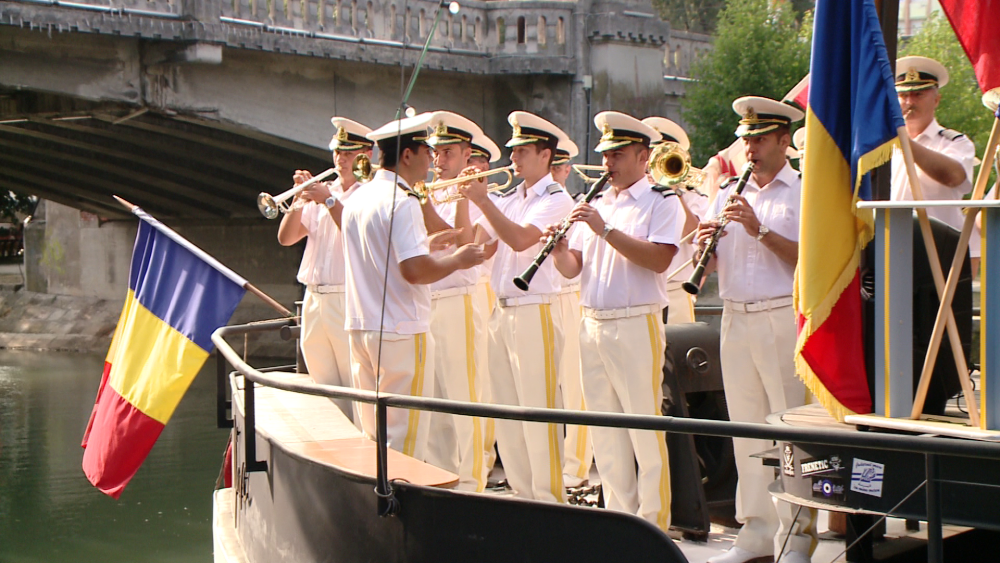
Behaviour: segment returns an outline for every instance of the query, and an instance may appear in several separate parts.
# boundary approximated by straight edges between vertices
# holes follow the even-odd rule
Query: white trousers
[[[300,346],[309,374],[316,383],[348,387],[352,386],[349,337],[345,328],[345,296],[344,292],[318,294],[307,290],[304,297],[302,308],[302,323],[300,337]],[[354,409],[349,399],[331,399],[349,418],[354,420]]]
[[[533,304],[509,307],[497,307],[492,314],[489,325],[489,362],[493,403],[534,407],[561,408],[561,398],[558,387],[558,365],[563,340],[559,308],[550,304]],[[564,503],[565,494],[562,475],[563,425],[501,419],[496,419],[497,442],[507,480],[517,495],[524,498]]]
[[[476,286],[475,298],[478,305],[477,314],[480,318],[484,329],[476,335],[480,338],[476,345],[479,352],[479,373],[481,385],[481,401],[485,403],[492,403],[492,390],[489,375],[488,336],[488,326],[490,317],[496,304],[496,297],[486,277],[481,277]],[[491,418],[483,419],[484,438],[483,443],[485,460],[484,465],[487,475],[493,469],[496,459],[496,445],[495,420]]]
[[[559,375],[563,404],[566,409],[587,411],[582,390],[580,360],[580,335],[579,330],[581,315],[579,291],[571,291],[559,294],[559,303],[564,331],[564,343],[561,360],[559,364]],[[589,427],[577,425],[566,425],[564,451],[565,456],[563,474],[576,480],[588,480],[593,459],[593,446]]]
[[[683,290],[680,285],[671,283],[667,285],[668,301],[669,299],[667,324],[679,324],[695,322],[695,314],[694,309],[695,297]]]
[[[662,314],[658,312],[626,318],[607,320],[584,318],[580,332],[581,358],[584,397],[590,411],[651,415],[661,415],[664,353],[665,346]],[[603,427],[592,427],[594,456],[601,479],[606,506],[610,509],[638,515],[666,532],[670,524],[670,504],[671,500],[669,462],[664,432]]]
[[[349,331],[354,384],[358,389],[416,396],[428,396],[432,389],[432,377],[434,366],[434,342],[432,336],[426,333],[407,335],[382,333],[381,347],[379,331]],[[388,447],[420,460],[425,459],[429,428],[427,411],[389,408],[387,412],[387,431]],[[362,430],[372,439],[376,438],[375,405],[358,402],[356,406],[355,415],[360,422]],[[380,361],[380,370],[375,370]]]
[[[721,329],[721,365],[730,421],[764,423],[767,415],[805,404],[807,394],[804,384],[795,376],[794,355],[796,328],[793,308],[788,306],[766,311],[747,313],[734,311],[727,301],[724,306]],[[734,545],[760,555],[778,554],[786,536],[791,531],[785,550],[811,554],[816,542],[815,511],[803,507],[796,518],[797,507],[772,498],[766,489],[775,478],[774,469],[763,465],[760,459],[749,456],[773,448],[773,443],[766,440],[738,438],[733,440],[738,474],[736,519],[744,524]]]
[[[479,374],[479,341],[484,329],[474,296],[470,293],[433,299],[431,329],[435,346],[434,397],[480,403],[482,384]],[[427,462],[460,475],[458,489],[479,492],[485,489],[486,476],[483,441],[483,419],[436,412],[430,412],[430,433]]]

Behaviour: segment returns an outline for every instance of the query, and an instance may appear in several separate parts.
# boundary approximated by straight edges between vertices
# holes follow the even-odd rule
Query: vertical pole
[[[937,481],[938,477],[938,460],[935,454],[925,454],[926,464],[926,496],[928,535],[927,549],[928,553],[928,563],[943,563],[944,559],[943,554],[942,521],[939,485]]]
[[[996,390],[1000,388],[1000,348],[995,345],[996,336],[1000,334],[1000,306],[997,302],[1000,292],[991,288],[1000,278],[1000,243],[992,244],[1000,234],[1000,208],[984,208],[981,213],[981,221],[983,242],[982,247],[980,293],[980,428],[994,430],[1000,429],[1000,398]]]
[[[376,399],[375,409],[376,413],[376,435],[377,460],[376,493],[378,497],[378,504],[377,508],[379,516],[387,516],[393,512],[391,499],[392,491],[388,480],[387,461],[387,407],[380,399]]]
[[[875,354],[876,377],[874,407],[877,414],[887,417],[908,415],[912,406],[912,296],[913,226],[911,209],[879,209],[876,216],[876,232],[881,238],[881,243],[876,246],[876,287]]]
[[[245,412],[244,421],[245,425],[244,434],[244,449],[246,461],[245,464],[247,472],[263,471],[267,471],[267,461],[258,461],[256,451],[255,408],[254,383],[248,379],[244,378],[244,406]]]
[[[231,402],[227,392],[227,383],[226,385],[228,363],[220,352],[216,352],[217,376],[216,374],[217,410],[217,428],[233,428],[233,421],[227,415],[227,411],[231,406]]]

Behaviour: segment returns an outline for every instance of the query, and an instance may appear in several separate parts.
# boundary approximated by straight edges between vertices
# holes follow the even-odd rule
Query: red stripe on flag
[[[974,68],[979,86],[984,92],[1000,86],[1000,36],[997,32],[996,25],[1000,20],[1000,2],[987,0],[941,0],[940,4]]]
[[[856,272],[854,277],[833,307],[827,320],[816,328],[810,337],[803,345],[800,353],[829,392],[845,407],[856,413],[870,413],[872,405],[867,384],[863,338],[858,328],[862,326],[862,308],[860,294],[860,274]],[[801,315],[797,315],[798,329],[801,330],[807,319]]]
[[[103,492],[117,499],[126,485],[135,474],[149,453],[163,429],[164,425],[144,414],[119,395],[112,386],[103,386],[98,402],[100,409],[95,408],[89,433],[90,440],[83,457],[83,469],[90,482]]]
[[[111,370],[111,363],[105,360],[102,378],[97,395],[97,399],[93,408],[84,436],[82,440],[81,447],[86,448],[88,444],[89,438],[100,403],[100,398],[106,386]]]

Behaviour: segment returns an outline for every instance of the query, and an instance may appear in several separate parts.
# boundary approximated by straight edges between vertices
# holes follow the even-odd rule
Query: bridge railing
[[[314,34],[321,38],[326,34],[375,43],[381,41],[422,45],[430,32],[439,2],[425,0],[214,0],[218,3],[223,21],[270,26],[276,30],[292,33]],[[536,54],[566,55],[571,41],[571,21],[574,3],[553,1],[507,3],[468,0],[460,3],[459,14],[445,13],[431,42],[432,47],[480,52],[484,54]]]

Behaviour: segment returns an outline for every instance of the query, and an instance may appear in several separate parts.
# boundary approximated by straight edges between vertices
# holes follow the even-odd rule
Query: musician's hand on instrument
[[[481,207],[488,199],[487,183],[483,180],[474,180],[457,185],[458,192],[464,197],[473,203]],[[459,175],[468,175],[475,172],[469,172],[476,169],[474,167],[468,167]]]
[[[323,203],[331,196],[331,192],[329,184],[325,182],[317,182],[301,190],[299,195],[301,198],[318,203]]]
[[[603,233],[605,222],[598,211],[589,204],[585,202],[581,201],[574,208],[570,214],[570,222],[584,222],[592,229],[594,233],[599,235]]]
[[[484,262],[485,256],[483,245],[479,244],[471,243],[458,248],[452,256],[458,262],[460,269],[467,269],[478,265]]]
[[[750,236],[756,237],[759,231],[760,223],[753,209],[742,195],[732,195],[732,201],[726,207],[723,212],[724,217],[728,220],[741,224]]]
[[[721,226],[720,221],[709,221],[705,222],[700,222],[697,228],[697,232],[695,239],[699,247],[703,248],[714,234]],[[724,236],[727,234],[724,230],[720,236]]]
[[[549,241],[550,237],[556,236],[556,235],[561,229],[561,224],[550,224],[544,230],[540,239],[540,243],[545,244]],[[560,239],[552,249],[551,254],[560,254],[568,250],[568,238],[564,236],[559,238]]]

